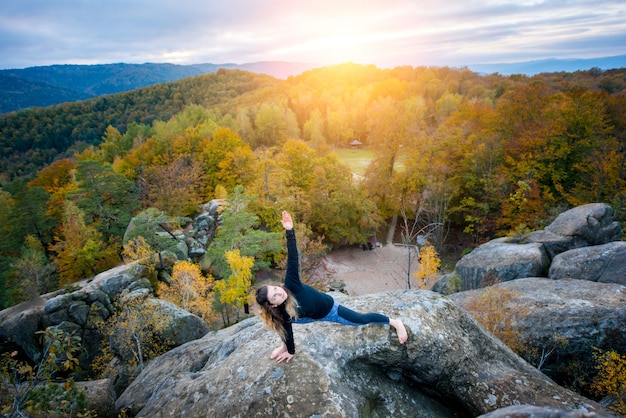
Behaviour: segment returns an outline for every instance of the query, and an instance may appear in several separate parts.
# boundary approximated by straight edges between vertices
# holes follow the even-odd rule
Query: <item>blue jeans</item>
[[[362,314],[351,310],[341,305],[334,301],[333,307],[325,317],[318,319],[314,319],[306,317],[295,319],[291,322],[298,324],[304,324],[319,321],[333,322],[345,325],[359,326],[367,324],[389,324],[389,318],[383,315],[376,313],[372,313]]]

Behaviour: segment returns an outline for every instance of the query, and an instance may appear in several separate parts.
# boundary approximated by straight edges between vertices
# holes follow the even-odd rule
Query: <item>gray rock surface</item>
[[[622,285],[626,285],[626,242],[620,241],[595,246],[580,248],[567,251],[556,256],[550,266],[548,277],[555,280],[566,279],[575,279],[606,283],[617,283]]]
[[[4,310],[0,311],[0,340],[14,344],[21,348],[28,358],[34,362],[38,361],[41,357],[41,349],[37,339],[35,332],[41,329],[41,320],[44,306],[46,302],[46,298],[38,297],[31,300]]]
[[[494,285],[500,291],[507,289],[511,297],[503,301],[502,308],[507,316],[516,318],[515,327],[527,347],[535,347],[540,351],[555,346],[554,341],[555,336],[564,339],[565,344],[557,344],[555,354],[547,359],[544,367],[565,366],[570,360],[582,361],[591,359],[594,347],[622,352],[626,346],[626,334],[623,329],[626,322],[626,287],[618,284],[573,280],[552,280],[545,278],[526,278]],[[448,297],[462,307],[468,308],[474,299],[483,293],[484,289],[454,293]]]
[[[461,290],[477,289],[485,286],[484,281],[489,273],[501,282],[513,280],[525,277],[543,276],[549,266],[549,261],[541,243],[520,244],[512,241],[507,238],[499,238],[488,242],[478,247],[461,259],[456,265],[455,270],[461,277]]]
[[[109,379],[102,379],[83,382],[77,382],[77,387],[83,391],[88,408],[97,418],[114,418],[118,417],[115,410],[115,399],[112,381]]]
[[[621,239],[622,233],[620,224],[616,221],[614,212],[609,205],[602,203],[592,203],[579,206],[559,214],[555,220],[545,228],[545,230],[556,235],[572,237],[579,237],[586,241],[588,246],[600,245]]]
[[[619,242],[623,234],[620,224],[616,222],[613,209],[603,202],[579,206],[562,213],[544,230],[534,231],[524,238],[498,238],[481,245],[457,262],[454,273],[461,277],[461,290],[470,290],[488,286],[496,282],[503,282],[528,277],[574,278],[626,284],[626,253]],[[447,294],[445,283],[437,283],[432,289]]]
[[[325,323],[295,325],[296,354],[290,363],[277,363],[269,358],[272,349],[280,344],[279,339],[264,328],[258,319],[251,318],[234,326],[180,346],[152,361],[116,402],[117,409],[138,416],[200,416],[213,417],[236,416],[285,416],[298,417],[327,416],[338,417],[371,416],[451,417],[460,410],[466,415],[475,416],[514,404],[524,404],[589,411],[605,411],[601,406],[559,386],[524,361],[476,323],[474,319],[446,297],[428,291],[398,291],[352,298],[336,292],[333,296],[348,307],[362,312],[379,311],[404,320],[410,339],[403,345],[398,344],[395,332],[387,326],[373,325],[354,327]]]
[[[77,290],[67,293],[60,291],[31,300],[0,312],[0,339],[14,343],[23,350],[32,361],[37,361],[41,354],[41,346],[35,333],[48,327],[59,328],[69,333],[73,332],[80,337],[84,349],[79,357],[81,367],[88,371],[94,358],[101,353],[102,339],[98,326],[107,320],[115,311],[114,302],[124,293],[148,296],[152,294],[152,287],[148,280],[140,276],[141,267],[130,263],[102,273],[91,279],[76,283]],[[148,298],[146,303],[156,304],[167,320],[163,334],[174,347],[200,337],[209,331],[208,325],[200,318],[171,304],[158,299]]]
[[[614,417],[618,415],[607,413],[601,413],[590,411],[570,410],[557,408],[539,407],[531,405],[516,405],[499,409],[486,414],[481,415],[477,418],[605,418]]]

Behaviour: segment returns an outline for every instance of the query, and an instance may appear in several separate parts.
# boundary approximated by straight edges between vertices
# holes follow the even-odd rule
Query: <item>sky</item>
[[[585,59],[626,54],[626,1],[578,0],[438,0],[63,0],[0,0],[0,69],[12,69],[55,64],[162,63],[188,64],[207,63],[219,64],[230,63],[240,64],[264,61],[288,61],[328,65],[346,62],[392,67],[401,65],[454,66],[488,63],[507,63],[549,59]]]

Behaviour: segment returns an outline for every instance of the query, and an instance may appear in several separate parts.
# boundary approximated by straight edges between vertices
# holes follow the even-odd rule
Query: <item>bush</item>
[[[73,335],[69,335],[60,329],[49,328],[44,331],[38,332],[42,335],[43,350],[41,358],[37,364],[33,366],[26,362],[17,359],[18,355],[17,351],[3,354],[0,364],[0,412],[7,417],[44,417],[57,416],[86,417],[91,416],[86,407],[85,394],[77,388],[73,379],[62,379],[63,373],[77,370],[79,361],[76,355],[81,351],[80,337]]]
[[[626,355],[621,355],[617,352],[612,350],[604,352],[596,348],[594,350],[594,357],[598,373],[593,380],[591,387],[593,393],[601,397],[610,399],[610,403],[609,408],[622,415],[626,415]]]

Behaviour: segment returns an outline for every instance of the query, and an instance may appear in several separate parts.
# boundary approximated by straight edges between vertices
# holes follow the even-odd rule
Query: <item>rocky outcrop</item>
[[[38,297],[13,307],[0,311],[0,340],[5,344],[16,345],[32,361],[38,361],[41,356],[41,350],[40,345],[37,340],[36,332],[41,329],[41,321],[42,313],[46,300],[44,297]],[[13,350],[12,346],[9,350]]]
[[[615,215],[613,210],[609,205],[602,203],[592,203],[579,206],[562,213],[549,225],[545,229],[546,232],[574,241],[578,241],[578,245],[582,243],[587,246],[601,245],[609,242],[621,240],[622,234],[622,230],[620,225],[615,219]]]
[[[81,338],[84,350],[80,357],[81,367],[88,371],[93,358],[101,351],[101,337],[98,332],[99,325],[107,320],[115,310],[114,303],[122,294],[145,291],[152,293],[152,285],[143,276],[144,267],[137,263],[129,263],[104,272],[96,276],[72,284],[73,292],[65,289],[36,298],[0,312],[0,343],[6,344],[12,350],[17,347],[33,362],[38,362],[42,349],[35,333],[48,327],[53,327],[76,333]],[[223,202],[217,199],[200,206],[200,214],[182,231],[165,231],[161,224],[167,217],[157,210],[149,210],[131,221],[125,235],[125,239],[135,238],[137,231],[149,231],[162,237],[166,249],[160,255],[160,264],[159,276],[167,281],[167,269],[179,260],[191,257],[201,257],[214,236],[216,228],[220,221],[220,209]],[[164,302],[151,299],[170,319],[165,331],[165,337],[175,345],[179,345],[208,333],[208,325],[199,318]]]
[[[380,311],[403,320],[409,332],[409,339],[403,346],[398,343],[394,331],[387,326],[371,325],[360,327],[343,326],[331,323],[315,323],[295,326],[297,353],[290,363],[277,363],[269,358],[272,349],[279,345],[279,339],[264,328],[255,317],[221,331],[212,333],[174,349],[151,362],[115,403],[119,410],[135,416],[203,416],[212,417],[235,416],[349,417],[356,416],[434,417],[475,416],[512,405],[525,404],[573,410],[606,412],[601,406],[559,386],[527,363],[478,325],[475,320],[448,298],[428,291],[398,291],[353,298],[337,293],[332,295],[346,306],[359,311]]]
[[[578,206],[561,214],[544,230],[532,232],[525,238],[498,238],[481,245],[465,256],[456,264],[454,274],[461,277],[461,290],[470,290],[488,286],[496,282],[503,282],[528,277],[572,278],[625,284],[626,280],[626,251],[621,243],[622,231],[620,224],[614,220],[615,215],[611,207],[602,203]],[[437,283],[433,288],[445,293],[446,285]]]
[[[73,284],[77,290],[67,293],[60,291],[40,297],[0,312],[0,338],[17,346],[34,362],[38,361],[41,355],[41,345],[37,338],[36,332],[50,327],[61,329],[68,333],[74,333],[80,337],[83,349],[79,357],[81,368],[86,371],[90,370],[93,359],[101,353],[102,339],[100,327],[116,310],[114,303],[123,294],[137,293],[147,295],[152,294],[152,287],[149,281],[141,276],[142,267],[135,264],[127,264],[102,273],[93,278]],[[200,318],[169,303],[148,297],[146,302],[156,305],[163,318],[168,318],[162,334],[174,347],[207,334],[209,326]]]
[[[199,215],[195,217],[192,223],[193,233],[185,240],[189,249],[189,257],[194,258],[200,257],[204,255],[208,246],[215,236],[216,230],[221,221],[220,214],[224,201],[220,199],[214,199],[205,204],[200,206],[200,211]]]
[[[615,350],[621,353],[626,345],[626,335],[623,328],[626,323],[626,287],[612,283],[595,283],[590,281],[572,280],[552,280],[545,278],[526,278],[494,285],[501,295],[505,289],[510,297],[502,300],[503,315],[516,318],[512,324],[527,348],[548,349],[552,347],[556,349],[552,356],[546,359],[544,367],[549,368],[557,364],[561,366],[567,365],[571,361],[592,361],[594,346],[604,350]],[[450,295],[449,298],[464,308],[469,308],[480,294],[484,294],[484,288]],[[555,337],[559,338],[561,343],[555,345]]]
[[[539,407],[531,405],[517,405],[504,408],[485,414],[479,416],[478,418],[604,418],[615,417],[615,415],[611,414],[600,413],[592,411],[575,411],[557,408]]]
[[[626,242],[620,241],[591,247],[587,247],[575,249],[557,255],[550,266],[549,273],[549,278],[554,279],[565,279],[569,278],[583,280],[605,283],[618,283],[626,286]]]
[[[485,280],[488,280],[490,275],[502,282],[517,279],[521,277],[529,277],[542,276],[549,266],[549,262],[542,245],[538,243],[523,244],[512,242],[507,238],[498,238],[480,246],[462,258],[456,265],[455,270],[462,278],[462,290],[476,289],[485,286]]]

